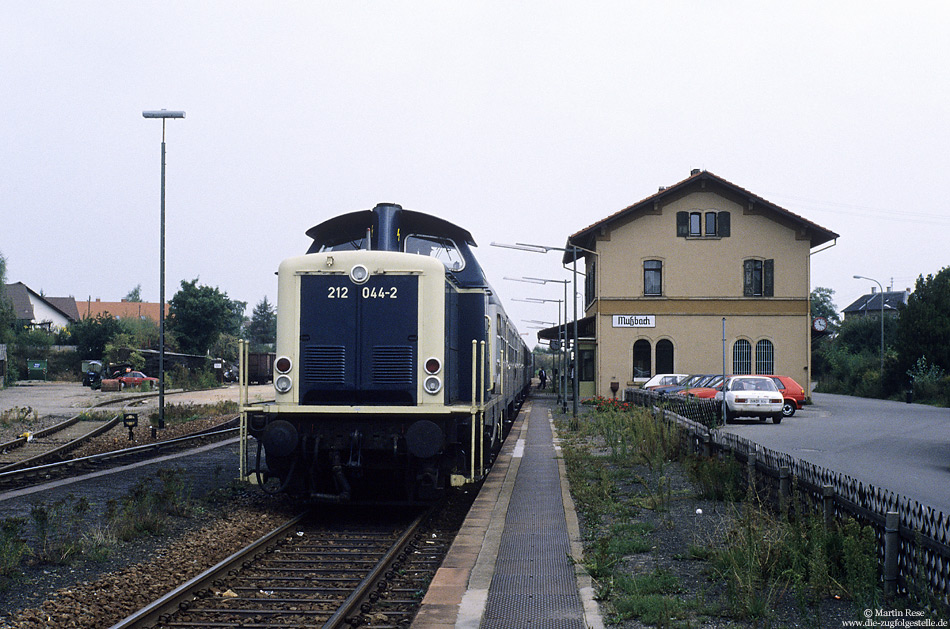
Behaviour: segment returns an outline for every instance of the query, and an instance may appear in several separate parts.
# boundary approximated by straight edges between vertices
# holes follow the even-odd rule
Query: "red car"
[[[803,408],[806,395],[803,387],[796,381],[790,377],[779,375],[770,375],[766,377],[771,378],[776,385],[778,389],[783,395],[784,400],[783,409],[783,416],[788,417],[794,415],[795,411]]]
[[[115,378],[120,382],[122,387],[138,387],[145,383],[150,383],[150,386],[157,387],[159,380],[153,377],[148,377],[143,373],[139,371],[130,371],[119,375]]]

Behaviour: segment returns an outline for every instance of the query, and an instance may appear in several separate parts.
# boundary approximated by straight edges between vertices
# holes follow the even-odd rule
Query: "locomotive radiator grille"
[[[401,384],[412,385],[414,381],[413,376],[414,354],[412,346],[376,346],[373,350],[372,377],[375,383],[395,385]]]
[[[302,363],[302,380],[307,383],[336,384],[345,384],[345,346],[311,346],[303,348]]]

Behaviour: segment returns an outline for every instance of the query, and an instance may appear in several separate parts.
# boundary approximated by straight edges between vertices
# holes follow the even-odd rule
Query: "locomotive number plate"
[[[354,293],[365,299],[396,299],[398,294],[398,288],[394,286],[388,288],[382,287],[373,287],[365,286],[360,289],[354,289]],[[327,299],[348,299],[351,295],[350,287],[344,286],[331,286],[327,288]]]

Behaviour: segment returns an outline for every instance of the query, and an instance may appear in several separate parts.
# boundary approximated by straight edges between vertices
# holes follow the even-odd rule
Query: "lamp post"
[[[508,248],[536,253],[546,253],[553,251],[572,252],[573,295],[572,295],[574,319],[573,332],[573,345],[574,349],[572,382],[573,386],[573,418],[576,422],[578,414],[578,391],[579,365],[577,299],[577,261],[578,251],[584,251],[596,256],[597,252],[571,244],[567,248],[523,243],[508,244],[492,242],[492,246]],[[523,278],[529,281],[536,278]],[[566,316],[565,318],[565,338],[566,334]]]
[[[523,299],[513,298],[512,301],[526,302],[531,303],[543,303],[554,302],[558,303],[558,341],[560,345],[564,342],[561,336],[561,329],[562,321],[566,323],[566,304],[564,300],[556,299],[546,299],[540,298],[528,297]],[[558,373],[558,378],[552,381],[556,384],[557,396],[557,406],[564,406],[566,413],[566,399],[564,395],[565,384],[566,380],[562,383],[563,364],[564,354],[562,346],[556,349],[559,355],[557,363],[560,367],[561,373]],[[564,304],[565,312],[565,318],[562,320],[561,315],[562,304]]]
[[[566,323],[567,319],[567,286],[570,280],[558,280],[530,277],[515,278],[511,277],[504,277],[505,280],[539,284],[554,283],[561,283],[564,287],[564,322],[563,337],[561,341],[563,350],[563,361],[561,371],[563,386],[558,387],[566,392],[557,399],[561,405],[563,414],[567,412],[566,407],[567,398],[566,394],[567,376],[567,346],[568,348]],[[577,408],[575,402],[574,409],[574,418],[576,419]],[[559,340],[561,337],[561,331],[559,327]]]
[[[142,112],[143,118],[157,118],[162,120],[161,166],[160,221],[160,310],[159,314],[160,332],[159,377],[159,419],[158,428],[163,430],[165,426],[164,417],[164,402],[165,380],[164,374],[165,306],[165,163],[166,148],[165,141],[165,120],[170,119],[182,119],[186,116],[184,111],[148,110]]]
[[[881,362],[880,371],[881,383],[883,387],[884,355],[884,294],[883,285],[878,281],[872,278],[858,275],[854,275],[853,279],[863,279],[877,283],[880,290],[880,299],[881,303],[880,312],[881,334],[880,335],[881,340],[880,357]]]

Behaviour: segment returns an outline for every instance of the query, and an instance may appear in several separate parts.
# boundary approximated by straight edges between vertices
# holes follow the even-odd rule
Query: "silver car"
[[[744,376],[732,376],[726,379],[724,391],[717,393],[716,398],[725,402],[725,417],[727,424],[737,417],[756,417],[763,421],[770,417],[775,424],[780,423],[783,417],[784,397],[770,377],[746,375]]]

